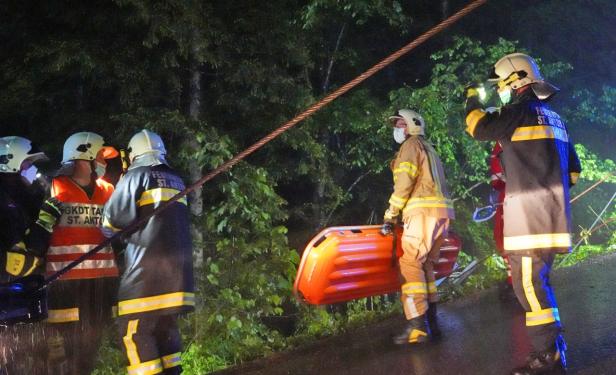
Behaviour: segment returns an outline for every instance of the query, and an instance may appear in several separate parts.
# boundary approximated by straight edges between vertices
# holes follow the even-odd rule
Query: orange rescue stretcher
[[[327,228],[312,239],[304,250],[294,285],[294,295],[301,301],[315,305],[339,303],[365,297],[391,293],[400,291],[400,284],[398,259],[402,254],[401,239],[402,227],[395,228],[395,236],[381,234],[379,224],[371,226],[348,226]],[[441,246],[440,258],[434,268],[436,280],[449,276],[454,270],[458,254],[461,249],[461,239],[454,233],[450,232]],[[395,256],[393,251],[394,245],[396,249]]]

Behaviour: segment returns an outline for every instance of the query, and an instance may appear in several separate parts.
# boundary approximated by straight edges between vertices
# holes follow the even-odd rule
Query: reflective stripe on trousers
[[[520,303],[526,312],[526,327],[534,349],[538,351],[551,350],[555,340],[560,331],[560,318],[558,309],[551,286],[549,276],[554,254],[547,252],[528,256],[508,255],[511,266],[513,288]]]
[[[166,373],[166,370],[181,370],[181,339],[177,325],[175,315],[144,315],[138,319],[119,318],[118,322],[123,342],[123,349],[129,364],[127,370],[129,375],[140,375]]]

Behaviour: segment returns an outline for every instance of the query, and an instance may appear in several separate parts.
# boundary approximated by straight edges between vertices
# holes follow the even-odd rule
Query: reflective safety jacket
[[[101,179],[95,181],[93,193],[91,197],[75,182],[69,176],[60,176],[53,179],[51,189],[51,196],[56,198],[62,205],[62,213],[53,227],[46,256],[46,271],[48,275],[55,273],[105,240],[101,231],[102,221],[102,210],[105,203],[110,197],[113,191],[113,186]],[[61,280],[78,279],[89,279],[107,277],[115,277],[119,275],[112,249],[108,247],[100,251],[78,265],[63,276]]]
[[[441,161],[433,147],[421,136],[410,136],[402,145],[391,165],[394,183],[394,191],[389,200],[390,205],[385,214],[385,221],[396,218],[401,211],[405,222],[410,216],[420,214],[433,217],[455,219],[452,199],[451,201],[446,184],[445,177]]]
[[[149,219],[147,223],[127,238],[127,244],[123,258],[118,299],[118,315],[131,317],[141,314],[173,314],[193,310],[195,305],[193,281],[192,254],[189,215],[186,198],[184,197],[159,214]],[[117,232],[151,212],[186,187],[181,178],[167,164],[149,165],[137,165],[131,167],[117,185],[114,193],[105,206],[104,213],[104,228],[109,233]]]
[[[501,107],[500,111],[489,113],[482,109],[477,97],[468,98],[466,109],[467,132],[476,139],[499,141],[503,149],[501,160],[506,177],[506,186],[504,205],[504,248],[506,253],[523,255],[532,253],[536,250],[545,250],[555,252],[567,252],[571,247],[570,223],[569,188],[577,179],[581,170],[581,166],[565,125],[557,113],[551,110],[547,104],[537,99],[531,90],[527,90],[514,103]]]

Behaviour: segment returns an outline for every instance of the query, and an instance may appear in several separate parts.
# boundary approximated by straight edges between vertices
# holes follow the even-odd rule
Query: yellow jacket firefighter
[[[391,164],[394,182],[394,190],[389,200],[390,205],[385,214],[385,221],[391,221],[402,212],[402,217],[405,222],[412,216],[420,214],[431,217],[455,219],[452,200],[450,198],[441,161],[433,147],[421,136],[410,136],[403,144]]]

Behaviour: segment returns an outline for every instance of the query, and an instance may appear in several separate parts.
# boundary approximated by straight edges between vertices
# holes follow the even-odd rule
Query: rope
[[[475,0],[462,9],[384,59],[357,77],[325,97],[286,123],[262,138],[258,141],[213,170],[145,216],[138,220],[70,263],[63,269],[52,275],[45,280],[44,288],[93,254],[108,246],[114,241],[124,238],[147,222],[150,218],[164,210],[177,201],[197,189],[217,175],[230,169],[236,164],[269,142],[316,112],[376,73],[392,63],[399,58],[450,26],[480,6],[485,4],[488,0]]]
[[[593,231],[593,229],[601,219],[602,217],[616,197],[616,190],[608,202],[587,231],[583,231],[581,237],[569,253],[562,259],[558,265],[558,267],[562,266],[566,261],[576,250],[580,246],[582,242],[586,240]]]
[[[575,202],[578,198],[580,198],[584,195],[589,192],[608,179],[613,175],[616,174],[616,171],[612,171],[605,176],[601,179],[579,194],[570,200],[570,204],[571,203]]]

